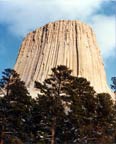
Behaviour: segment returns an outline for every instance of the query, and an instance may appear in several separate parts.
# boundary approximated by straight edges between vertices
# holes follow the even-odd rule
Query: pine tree
[[[70,85],[69,86],[68,90],[72,90],[70,91],[69,91],[71,96],[70,98],[72,102],[71,107],[70,115],[70,119],[71,123],[73,123],[74,134],[75,136],[73,142],[74,143],[85,143],[90,142],[89,139],[91,139],[92,135],[93,135],[92,130],[93,132],[95,117],[96,103],[95,96],[95,92],[93,88],[94,87],[91,87],[89,82],[84,78],[80,77],[76,77],[72,84]],[[92,138],[93,140],[94,142],[94,138]]]
[[[96,98],[97,102],[97,107],[96,114],[97,112],[96,123],[97,121],[96,125],[97,129],[96,130],[96,137],[99,143],[100,142],[104,144],[107,143],[114,143],[114,141],[116,142],[114,139],[116,132],[115,129],[116,131],[116,117],[115,113],[116,111],[114,109],[115,105],[112,100],[110,95],[106,93],[99,93],[101,94],[97,94]]]
[[[45,80],[43,84],[36,82],[36,86],[40,91],[37,101],[38,113],[35,113],[36,117],[40,117],[38,122],[36,121],[39,125],[38,127],[43,131],[43,135],[41,135],[45,143],[49,143],[54,144],[55,142],[60,143],[66,143],[66,144],[70,143],[74,144],[79,143],[84,143],[89,140],[87,139],[91,138],[95,140],[93,137],[94,130],[93,126],[96,119],[96,105],[95,92],[93,88],[87,80],[83,78],[79,78],[77,77],[71,76],[71,70],[64,66],[58,66],[57,68],[53,68],[52,71],[53,72],[51,76],[46,80]]]
[[[116,92],[116,77],[112,77],[111,81],[112,80],[111,88],[114,90],[115,94]]]
[[[43,134],[41,137],[46,140],[45,142],[53,144],[61,140],[60,139],[58,136],[58,132],[59,132],[61,128],[60,127],[61,121],[63,121],[66,114],[65,113],[65,108],[67,107],[63,106],[67,104],[66,99],[66,94],[64,90],[65,85],[71,81],[72,79],[71,75],[71,70],[70,70],[65,66],[58,66],[57,68],[53,68],[52,71],[50,78],[46,79],[43,84],[36,82],[35,83],[37,88],[40,89],[40,92],[37,99],[39,112],[35,115],[37,116],[37,115],[41,118],[40,122],[39,120],[40,126],[43,132]]]
[[[7,133],[15,135],[23,140],[27,138],[26,137],[28,132],[28,126],[27,124],[29,120],[31,113],[30,114],[31,110],[32,98],[30,97],[28,92],[23,81],[21,81],[19,76],[14,70],[10,69],[5,69],[5,72],[4,70],[2,78],[0,81],[0,87],[4,89],[6,91],[6,95],[3,97],[4,101],[4,116],[1,117],[5,117],[7,125],[4,126],[4,130],[8,132]]]
[[[116,144],[116,77],[112,77],[111,81],[112,80],[111,88],[114,90],[115,96],[115,102],[113,108],[113,114],[112,112],[113,116],[113,127],[115,128],[111,128],[114,130],[114,138],[115,136],[114,140]]]
[[[5,138],[4,141],[5,144],[10,143],[23,143],[44,144],[48,143],[53,144],[57,143],[72,144],[91,144],[96,143],[104,144],[108,143],[108,144],[116,142],[116,103],[114,104],[111,99],[110,95],[105,93],[97,94],[86,79],[81,77],[77,77],[71,76],[71,71],[65,66],[58,66],[52,69],[52,74],[43,83],[35,82],[35,87],[39,89],[39,93],[37,98],[33,100],[29,95],[24,83],[20,79],[19,75],[15,71],[10,69],[6,69],[3,73],[3,77],[0,81],[0,87],[5,90],[6,93],[4,97],[0,97],[0,133],[1,143],[3,142],[3,138]]]

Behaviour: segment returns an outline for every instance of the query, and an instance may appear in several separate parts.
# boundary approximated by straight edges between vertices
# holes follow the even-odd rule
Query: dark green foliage
[[[97,106],[96,113],[97,114],[96,121],[96,126],[97,130],[96,132],[96,136],[98,139],[98,140],[104,144],[107,142],[109,143],[109,144],[114,142],[114,129],[113,131],[114,127],[114,123],[113,125],[114,117],[115,117],[113,113],[114,113],[114,108],[113,110],[114,105],[110,95],[106,93],[99,93],[101,94],[97,94],[96,98],[97,102]]]
[[[86,79],[81,77],[77,77],[71,76],[71,71],[65,66],[58,66],[52,69],[52,74],[43,83],[35,82],[35,87],[39,90],[37,99],[32,99],[29,95],[24,83],[20,80],[19,76],[15,71],[10,69],[6,69],[0,82],[0,86],[6,93],[4,97],[0,97],[0,129],[1,143],[4,137],[4,143],[16,144],[70,144],[111,144],[116,143],[116,104],[113,103],[110,95],[105,93],[97,94]],[[114,89],[115,82],[113,82],[113,87]],[[3,135],[4,131],[6,133]]]
[[[5,137],[4,144],[24,144],[20,139],[15,136],[8,135]]]
[[[53,72],[49,79],[46,79],[43,84],[37,82],[35,83],[37,88],[40,90],[40,94],[38,96],[37,100],[38,106],[40,113],[39,112],[36,114],[36,117],[38,113],[38,115],[40,118],[40,126],[41,130],[43,133],[42,137],[44,138],[45,142],[50,143],[50,141],[58,142],[60,141],[60,138],[56,136],[56,131],[59,132],[60,130],[60,126],[59,124],[64,120],[65,114],[65,108],[63,104],[64,100],[64,95],[66,96],[64,91],[63,90],[67,82],[68,83],[69,83],[71,79],[71,75],[70,77],[71,72],[67,67],[63,66],[58,66],[57,68],[53,68],[52,71]]]
[[[14,75],[14,77],[17,75],[14,70],[10,69],[6,69],[2,72],[3,76],[2,74],[2,79],[0,81],[0,87],[4,88],[6,84],[7,86],[10,81],[11,74],[12,75]]]
[[[12,134],[17,135],[15,136],[19,137],[24,140],[25,139],[29,128],[28,129],[28,124],[27,126],[30,116],[30,115],[32,104],[32,98],[30,97],[28,92],[23,81],[20,80],[19,76],[15,71],[10,69],[6,69],[3,73],[3,76],[1,80],[0,81],[1,87],[6,91],[6,95],[2,98],[1,98],[0,102],[1,111],[2,115],[0,115],[2,128],[0,133],[5,132],[7,137],[7,133],[11,135]]]
[[[73,91],[70,92],[71,97],[70,98],[72,102],[70,109],[71,109],[70,116],[71,123],[75,124],[73,126],[73,127],[75,130],[75,143],[85,143],[89,137],[91,134],[92,136],[93,127],[95,119],[96,101],[94,96],[95,92],[93,88],[91,87],[89,82],[86,79],[82,78],[75,78],[72,84],[71,84],[69,89]],[[90,135],[89,133],[90,130]],[[85,137],[87,138],[84,138]]]
[[[105,93],[102,93],[98,94],[96,98],[97,100],[97,105],[98,103],[97,108],[97,112],[100,119],[101,121],[102,117],[104,119],[110,117],[110,116],[112,112],[113,101],[111,100],[111,96],[109,94]]]
[[[96,97],[96,94],[93,88],[87,80],[81,77],[78,78],[76,77],[71,76],[71,72],[67,68],[63,66],[59,66],[59,67],[53,69],[53,72],[50,78],[44,81],[44,85],[39,83],[37,81],[35,86],[39,88],[41,92],[38,97],[38,107],[40,111],[41,112],[37,114],[39,115],[41,119],[39,123],[41,128],[41,131],[43,131],[43,139],[49,139],[49,141],[45,141],[45,142],[50,143],[51,137],[51,128],[53,125],[53,119],[55,116],[55,142],[58,143],[70,143],[74,144],[78,143],[82,144],[89,143],[98,143],[102,142],[104,144],[108,141],[110,143],[114,141],[114,137],[107,133],[105,129],[107,128],[107,129],[111,130],[110,123],[111,122],[112,122],[114,116],[111,115],[112,111],[113,104],[111,98],[108,94],[102,93],[104,94],[98,94]],[[64,105],[61,104],[63,103]]]
[[[112,77],[111,81],[112,80],[111,88],[115,91],[113,92],[116,92],[116,77]]]

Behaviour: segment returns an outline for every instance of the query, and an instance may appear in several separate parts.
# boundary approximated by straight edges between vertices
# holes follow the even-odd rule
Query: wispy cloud
[[[98,44],[100,45],[102,52],[103,57],[105,58],[109,58],[111,56],[116,56],[116,45],[115,41],[116,43],[115,38],[115,18],[112,16],[108,17],[110,16],[100,15],[96,15],[92,17],[92,21],[91,24],[94,30],[97,37]]]
[[[54,21],[60,19],[78,19],[85,22],[89,23],[94,29],[97,36],[98,42],[100,45],[102,53],[104,57],[104,58],[108,58],[114,54],[115,46],[115,26],[114,17],[112,16],[106,16],[102,14],[98,14],[95,12],[100,9],[102,4],[107,2],[111,2],[113,0],[85,0],[87,1],[81,0],[22,0],[24,1],[16,0],[6,0],[8,1],[1,2],[0,8],[1,12],[0,19],[0,23],[4,23],[8,24],[8,27],[9,31],[18,36],[23,36],[23,37],[30,31],[51,21]]]

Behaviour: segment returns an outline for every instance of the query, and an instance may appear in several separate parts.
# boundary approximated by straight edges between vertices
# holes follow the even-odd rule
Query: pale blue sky
[[[74,19],[83,21],[85,23],[90,24],[93,29],[96,35],[99,47],[100,47],[104,62],[107,75],[108,83],[111,84],[110,80],[112,76],[116,76],[116,59],[115,26],[115,22],[116,24],[115,18],[116,10],[115,12],[116,2],[115,0],[22,0],[24,1],[18,0],[0,0],[0,75],[1,77],[1,73],[4,69],[9,67],[12,68],[15,63],[22,40],[23,40],[27,33],[49,22],[61,19]]]

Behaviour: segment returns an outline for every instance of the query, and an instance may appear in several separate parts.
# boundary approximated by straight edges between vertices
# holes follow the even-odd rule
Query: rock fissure
[[[46,78],[48,78],[51,73],[51,68],[52,68],[58,65],[65,65],[71,69],[72,69],[72,75],[76,76],[80,76],[86,78],[91,84],[98,93],[105,92],[112,94],[112,93],[107,84],[105,71],[101,55],[96,40],[95,34],[94,34],[92,28],[87,25],[79,21],[75,20],[76,21],[70,20],[62,20],[50,23],[49,23],[43,27],[39,28],[33,32],[30,32],[27,36],[22,43],[14,69],[19,73],[21,78],[26,84],[29,90],[32,94],[34,97],[34,82],[37,81],[43,82]]]

